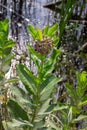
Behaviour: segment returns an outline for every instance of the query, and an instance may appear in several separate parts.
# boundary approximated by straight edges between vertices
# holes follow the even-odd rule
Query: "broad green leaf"
[[[12,117],[16,119],[21,119],[29,121],[28,120],[28,116],[26,111],[16,102],[12,100],[9,100],[8,105],[7,103],[9,110],[9,111]]]
[[[50,37],[54,36],[57,32],[58,30],[58,24],[57,23],[50,28],[49,29],[47,35]]]
[[[50,104],[52,105],[49,104],[47,109],[44,111],[43,115],[47,115],[53,113],[51,112],[55,112],[54,111],[55,104]],[[40,114],[42,114],[41,112]]]
[[[36,83],[37,79],[37,78],[31,73],[27,67],[21,64],[17,65],[17,70],[19,77],[24,85],[27,91],[31,94],[36,95],[36,89],[37,81]]]
[[[33,127],[33,130],[45,130],[43,129],[44,128],[44,121],[42,120],[41,121],[38,121],[34,123],[34,127]],[[46,129],[45,129],[46,130]]]
[[[41,84],[40,91],[42,91],[51,81],[55,78],[54,74],[49,74],[51,75],[46,76],[46,79],[45,77]]]
[[[35,64],[38,70],[40,70],[41,66],[41,60],[36,56],[32,54],[31,53],[31,58]]]
[[[31,108],[35,107],[35,105],[31,103],[30,99],[26,92],[21,88],[15,86],[11,86],[10,89],[11,89],[14,96],[16,103],[17,101],[19,105],[23,108],[29,109],[30,106],[30,108],[33,107]]]
[[[47,123],[48,123],[50,128],[52,129],[50,130],[54,129],[52,130],[56,130],[60,129],[53,121],[49,119]]]
[[[30,54],[31,58],[35,64],[38,70],[41,68],[41,58],[42,58],[40,54],[39,56],[39,52],[38,54],[31,46],[28,46],[28,47]]]
[[[58,78],[54,75],[49,84],[46,85],[42,91],[40,95],[41,95],[41,99],[40,100],[42,101],[47,100],[50,96],[53,90],[54,88],[55,90],[55,85],[61,81],[63,79],[59,78]]]
[[[4,130],[16,130],[14,129],[19,130],[24,130],[20,128],[15,127],[17,128],[14,128],[10,125],[12,124],[8,124],[10,123],[8,122],[4,120],[3,122],[2,120],[2,123]]]
[[[37,32],[35,28],[31,25],[29,25],[28,28],[30,33],[35,40],[37,37]]]
[[[16,129],[17,128],[21,129],[19,128],[23,128],[23,126],[29,126],[33,127],[34,126],[30,123],[28,121],[19,119],[20,120],[14,119],[13,118],[11,122],[7,122],[3,121],[3,124],[6,130],[6,125],[7,127],[8,128],[12,129],[11,130],[15,128]],[[7,129],[7,130],[8,130],[8,129]]]
[[[70,107],[69,106],[62,104],[60,106],[60,102],[59,104],[53,104],[49,105],[47,109],[44,113],[45,114],[49,114],[53,112],[59,111],[66,110]]]
[[[38,115],[44,115],[44,113],[49,107],[50,106],[49,103],[51,100],[51,98],[48,99],[48,100],[44,102],[40,108]]]
[[[47,60],[43,66],[44,71],[43,69],[45,76],[51,73],[53,70],[55,66],[57,57],[59,56],[61,52],[59,51],[61,50],[54,49],[52,53],[50,58]]]

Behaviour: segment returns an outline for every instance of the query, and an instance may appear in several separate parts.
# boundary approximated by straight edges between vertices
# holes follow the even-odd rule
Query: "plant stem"
[[[39,71],[38,70],[39,73],[38,74],[40,82],[39,82],[38,86],[37,93],[35,101],[35,103],[37,106],[32,113],[33,114],[32,117],[33,115],[31,122],[31,124],[34,124],[35,116],[36,118],[38,106],[40,97],[40,86],[42,82],[43,76],[42,72],[44,61],[42,59],[41,63],[41,67]],[[32,130],[34,128],[30,127],[29,130]]]
[[[36,115],[37,108],[35,108],[33,114],[32,121],[31,119],[31,124],[33,124],[35,119]],[[32,130],[32,127],[30,127],[29,130]]]
[[[33,124],[36,114],[36,110],[35,108],[34,112],[31,123]]]

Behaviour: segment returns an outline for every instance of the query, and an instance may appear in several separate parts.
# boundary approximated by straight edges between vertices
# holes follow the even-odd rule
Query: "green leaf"
[[[54,113],[54,108],[56,104],[51,104],[50,106],[49,104],[47,110],[45,110],[44,115],[51,114],[53,111]]]
[[[53,44],[54,46],[58,44],[59,40],[59,37],[54,37],[53,42]]]
[[[49,74],[51,75],[46,76],[42,82],[40,87],[40,91],[41,91],[52,81],[55,77],[55,75],[53,74]]]
[[[27,91],[31,94],[36,95],[36,88],[37,82],[36,84],[37,79],[28,69],[27,67],[21,64],[20,64],[18,65],[17,66],[17,70],[19,77],[24,85]]]
[[[42,58],[40,54],[39,56],[39,52],[38,54],[31,46],[28,46],[29,51],[31,54],[30,53],[31,58],[37,67],[38,69],[39,70],[41,66],[41,58]]]
[[[85,94],[85,97],[84,95],[81,101],[83,102],[87,100],[87,94]]]
[[[75,87],[73,90],[73,86],[68,84],[68,82],[65,87],[66,87],[68,93],[71,97],[71,101],[72,99],[73,103],[77,103],[76,102],[78,98],[77,97],[77,93]]]
[[[12,119],[12,121],[10,122],[3,121],[4,128],[8,130],[8,128],[11,129],[11,130],[15,128],[15,129],[18,128],[23,128],[23,126],[29,126],[33,127],[34,126],[30,123],[28,121],[19,119],[20,120]]]
[[[34,123],[34,125],[33,130],[47,130],[42,128],[44,128],[44,121],[42,120],[40,120]]]
[[[48,79],[48,84],[46,83],[47,84],[44,88],[40,94],[41,95],[41,99],[40,100],[42,101],[47,100],[50,96],[53,90],[54,88],[55,90],[55,85],[61,81],[63,79],[61,78],[57,78],[54,74],[54,77],[53,75],[50,81],[50,83]]]
[[[47,111],[46,109],[44,112],[44,114],[51,114],[53,112],[59,111],[66,110],[70,107],[68,106],[63,104],[57,103],[59,104],[54,104],[48,105]]]
[[[12,117],[16,119],[20,119],[27,120],[28,122],[28,117],[27,113],[16,101],[10,100],[9,99],[8,105],[7,103],[9,110],[9,111]]]
[[[29,51],[32,55],[33,58],[33,56],[37,57],[38,63],[41,59],[41,61],[45,59],[45,56],[40,54],[41,53],[36,52],[29,44],[28,47]]]
[[[44,102],[40,108],[38,115],[44,115],[46,110],[49,108],[49,103],[51,100],[51,98],[48,99],[48,100]]]
[[[49,119],[48,122],[50,128],[51,126],[51,130],[52,130],[53,127],[53,130],[57,130],[61,129],[57,126],[55,124],[52,120]]]
[[[15,42],[14,42],[11,40],[7,40],[5,44],[4,42],[3,48],[4,50],[8,48],[11,48],[15,46]]]
[[[87,119],[87,115],[79,115],[81,116],[77,116],[79,117],[73,120],[72,119],[72,123],[76,123],[83,120]]]
[[[79,108],[79,104],[78,107],[74,106],[72,106],[72,109],[73,115],[79,115],[82,111],[80,107]]]
[[[56,106],[55,104],[54,111],[60,111],[66,109],[70,108],[69,107],[69,106],[62,103],[63,104],[58,103]]]
[[[3,81],[3,79],[5,75],[5,73],[0,71],[0,81]]]
[[[37,32],[35,28],[31,25],[29,25],[28,28],[30,33],[35,40],[37,37]]]
[[[4,120],[3,122],[2,120],[2,123],[4,130],[15,130],[15,129],[15,128],[12,127],[10,123],[9,125],[9,122],[8,122]],[[16,129],[17,130],[22,130],[24,129],[17,128]]]
[[[82,73],[78,73],[77,76],[78,83],[77,92],[79,97],[85,96],[84,95],[84,94],[87,88],[87,72],[83,71]]]
[[[10,62],[9,64],[8,64],[3,65],[2,63],[2,70],[5,74],[9,71],[10,67]]]
[[[49,29],[47,35],[51,37],[55,35],[57,33],[58,29],[58,24],[57,23],[50,28]]]
[[[15,77],[5,80],[5,84],[8,83],[15,83],[19,81],[19,79],[20,78]]]
[[[87,100],[84,101],[79,103],[78,106],[82,106],[87,105]]]
[[[2,52],[4,56],[2,57],[5,58],[6,58],[8,54],[9,55],[11,52],[12,48],[6,48],[8,49],[3,49],[3,52]]]
[[[9,56],[8,54],[4,60],[2,65],[4,66],[11,62],[11,59],[15,58],[14,57],[14,55],[13,54],[9,54]]]
[[[12,40],[7,40],[4,42],[3,43],[0,48],[0,53],[1,57],[5,58],[6,57],[11,53],[12,47],[16,46],[15,45],[15,41],[14,43]]]
[[[46,76],[52,72],[55,66],[57,57],[59,56],[61,52],[59,51],[61,50],[54,49],[52,53],[50,58],[47,60],[43,66],[44,71],[43,69],[45,76]]]
[[[31,53],[31,58],[35,64],[37,68],[37,70],[40,70],[41,66],[41,60],[36,56],[32,54]]]
[[[68,122],[71,122],[72,120],[72,107],[70,107],[68,114]]]
[[[0,32],[4,32],[6,36],[8,36],[8,32],[9,24],[9,20],[7,19],[3,21],[0,21]]]
[[[38,29],[37,31],[38,39],[41,41],[43,38],[42,30]]]
[[[14,86],[11,86],[10,89],[11,89],[13,94],[15,97],[15,101],[19,103],[18,104],[23,108],[26,108],[27,109],[35,107],[35,105],[31,103],[29,96],[27,94],[22,88]]]
[[[48,34],[49,26],[46,26],[44,29],[44,36]]]

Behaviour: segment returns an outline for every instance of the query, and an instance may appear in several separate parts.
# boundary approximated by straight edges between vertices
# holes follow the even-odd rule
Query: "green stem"
[[[36,114],[36,110],[35,108],[33,115],[31,123],[33,124],[35,119]]]
[[[40,82],[39,81],[37,92],[36,99],[34,99],[35,101],[35,103],[37,106],[32,113],[33,113],[32,117],[31,124],[34,124],[35,118],[37,114],[38,107],[40,96],[40,87],[42,82],[43,76],[42,72],[44,61],[42,59],[41,66],[41,67],[39,71],[38,70],[39,73],[38,74]],[[32,130],[34,128],[30,127],[29,130]]]
[[[31,124],[34,124],[34,122],[36,115],[37,108],[35,108],[33,114],[32,121],[31,119]],[[29,130],[32,130],[34,128],[30,127]]]

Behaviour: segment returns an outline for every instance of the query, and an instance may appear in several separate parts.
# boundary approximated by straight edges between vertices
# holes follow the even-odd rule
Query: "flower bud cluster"
[[[48,54],[52,48],[53,47],[51,38],[46,36],[41,40],[42,41],[36,40],[35,43],[34,47],[35,51],[36,51],[43,55]]]

